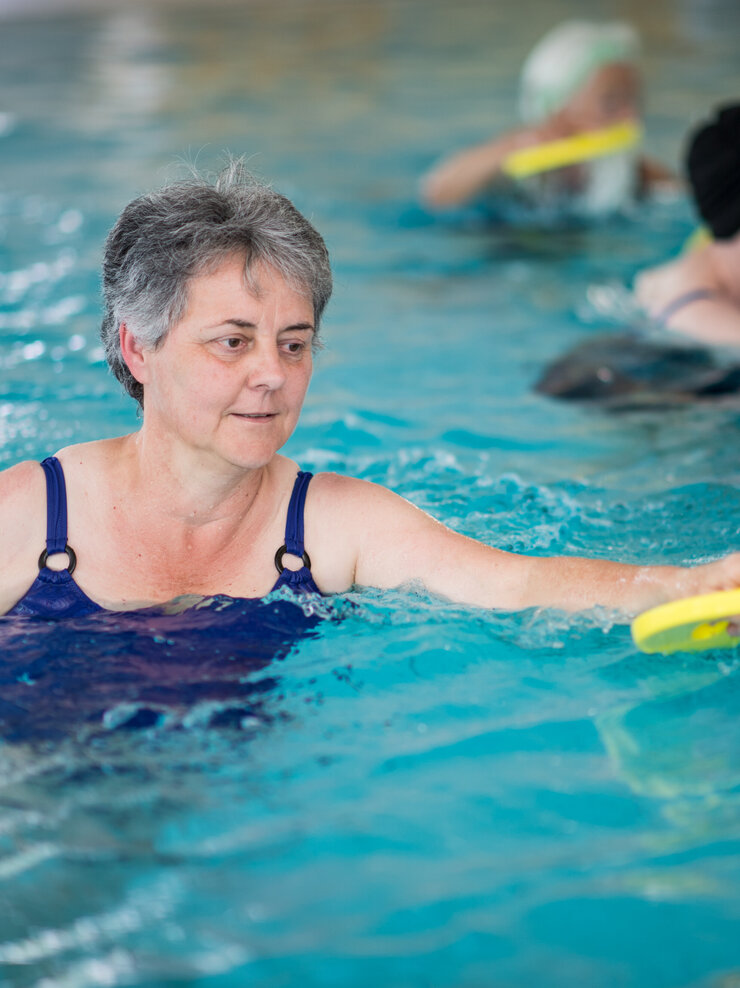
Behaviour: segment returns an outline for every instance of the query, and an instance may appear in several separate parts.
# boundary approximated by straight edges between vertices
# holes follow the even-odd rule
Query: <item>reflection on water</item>
[[[612,708],[598,719],[599,730],[621,776],[637,793],[661,799],[707,797],[717,799],[736,790],[740,782],[740,764],[737,717],[737,662],[734,656],[722,657],[721,653],[711,658],[678,659],[677,667],[665,657],[656,667],[643,670],[640,682],[642,695],[638,704]]]
[[[407,982],[474,986],[491,966],[520,984],[559,959],[551,984],[607,983],[628,971],[627,984],[674,983],[685,973],[685,958],[671,949],[677,922],[698,973],[734,962],[730,922],[737,870],[723,849],[737,820],[736,661],[694,655],[682,666],[634,654],[625,629],[615,628],[610,615],[487,614],[408,593],[364,593],[305,622],[309,630],[287,645],[284,619],[271,621],[275,658],[261,638],[223,634],[207,608],[179,615],[125,617],[118,632],[80,626],[60,655],[31,661],[17,688],[42,699],[34,716],[41,735],[4,745],[0,775],[1,897],[14,907],[0,923],[0,959],[22,984],[184,983],[207,976],[226,984],[324,983],[327,970],[363,987],[403,976]],[[106,706],[106,716],[72,726],[73,720]],[[581,936],[564,917],[579,917]]]

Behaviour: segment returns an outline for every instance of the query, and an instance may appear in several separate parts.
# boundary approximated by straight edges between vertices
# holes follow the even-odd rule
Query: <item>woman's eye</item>
[[[234,350],[238,349],[243,343],[243,340],[239,337],[231,337],[229,338],[225,338],[222,342],[227,349]]]
[[[305,348],[306,344],[301,341],[290,341],[284,344],[287,351],[291,354],[300,354]]]

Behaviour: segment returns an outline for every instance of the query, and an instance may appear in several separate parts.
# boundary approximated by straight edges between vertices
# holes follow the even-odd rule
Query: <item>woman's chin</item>
[[[217,445],[216,449],[226,460],[243,469],[249,470],[261,468],[268,464],[290,436],[284,429],[268,425],[248,430],[252,435],[247,435],[240,429],[235,433],[230,431],[228,435],[223,435]]]
[[[251,444],[247,447],[236,445],[222,451],[222,456],[237,468],[248,471],[261,469],[269,464],[282,446],[286,440],[277,443]]]

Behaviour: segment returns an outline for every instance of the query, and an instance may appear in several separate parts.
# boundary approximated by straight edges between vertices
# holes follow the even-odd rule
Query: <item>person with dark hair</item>
[[[635,280],[634,297],[656,324],[694,339],[694,346],[667,333],[648,337],[639,329],[589,337],[549,364],[535,384],[535,391],[560,399],[598,403],[615,410],[642,407],[658,408],[684,402],[724,400],[740,393],[740,364],[716,352],[716,346],[740,346],[740,103],[723,106],[712,119],[692,132],[687,143],[686,169],[697,210],[705,225],[697,244],[671,262],[642,272]]]
[[[53,619],[161,605],[183,595],[260,599],[281,588],[308,595],[340,593],[357,584],[385,589],[418,582],[431,592],[472,605],[513,609],[534,606],[580,609],[602,604],[629,614],[677,597],[740,585],[740,553],[697,567],[626,565],[607,560],[529,557],[502,551],[450,530],[391,491],[365,481],[323,472],[313,478],[278,452],[296,427],[309,382],[319,322],[332,289],[328,255],[322,237],[285,197],[258,183],[234,163],[213,185],[195,178],[134,200],[123,211],[108,238],[104,258],[105,313],[101,331],[110,367],[141,407],[141,428],[130,435],[69,446],[41,463],[23,462],[0,474],[0,522],[4,560],[0,575],[0,613]]]
[[[712,118],[693,131],[689,139],[686,156],[686,168],[694,202],[708,234],[705,243],[686,251],[669,263],[642,272],[635,281],[635,295],[650,316],[668,328],[709,344],[740,346],[740,103],[730,103],[720,108]]]

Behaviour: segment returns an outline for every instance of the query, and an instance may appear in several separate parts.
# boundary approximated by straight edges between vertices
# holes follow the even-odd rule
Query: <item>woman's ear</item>
[[[122,356],[130,372],[137,381],[142,384],[146,383],[147,378],[146,355],[145,348],[129,329],[125,323],[121,323],[119,327],[119,337]]]

